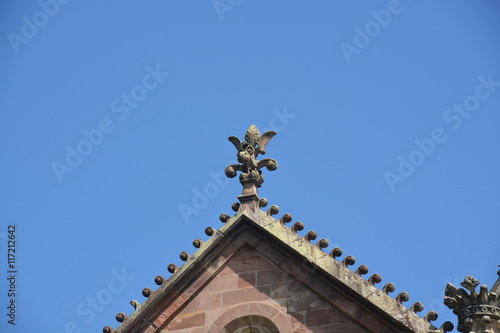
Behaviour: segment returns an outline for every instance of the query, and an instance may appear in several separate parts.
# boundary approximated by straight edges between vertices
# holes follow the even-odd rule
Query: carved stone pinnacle
[[[225,170],[226,177],[232,178],[236,176],[237,171],[242,171],[239,178],[243,188],[242,195],[238,197],[242,204],[249,201],[259,201],[257,188],[261,186],[264,181],[261,168],[265,167],[270,171],[276,170],[278,165],[274,159],[267,159],[257,160],[257,156],[260,154],[264,155],[266,152],[265,148],[271,139],[277,133],[274,131],[267,131],[262,136],[255,125],[251,125],[245,135],[245,141],[243,142],[238,138],[234,136],[228,138],[231,143],[235,146],[238,151],[237,156],[239,164],[228,165]]]
[[[445,291],[444,304],[450,308],[458,317],[458,325],[457,329],[459,332],[470,333],[488,332],[495,333],[500,332],[500,298],[494,287],[489,293],[487,285],[481,285],[478,294],[475,288],[481,283],[470,275],[468,275],[461,284],[464,289],[456,287],[450,283],[447,284]]]

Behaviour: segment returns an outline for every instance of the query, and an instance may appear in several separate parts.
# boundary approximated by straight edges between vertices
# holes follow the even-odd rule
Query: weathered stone
[[[468,292],[461,288],[457,288],[450,283],[446,286],[444,302],[458,317],[458,325],[457,329],[461,332],[468,333],[480,333],[484,332],[495,333],[500,333],[500,298],[497,293],[497,289],[500,284],[498,280],[489,293],[487,285],[482,285],[478,295],[475,288],[481,283],[469,274],[460,285],[469,291]]]

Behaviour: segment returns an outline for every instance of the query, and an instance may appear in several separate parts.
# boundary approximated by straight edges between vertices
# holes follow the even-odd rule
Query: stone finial
[[[121,323],[127,319],[128,317],[125,313],[121,312],[116,315],[116,320]]]
[[[391,282],[390,282],[385,285],[384,286],[382,290],[383,292],[387,294],[395,291],[395,285]]]
[[[173,274],[178,268],[176,264],[174,263],[172,263],[168,265],[167,270],[171,273]]]
[[[277,205],[273,205],[267,210],[266,214],[271,217],[274,215],[275,215],[279,213],[279,207]]]
[[[428,322],[429,324],[432,320],[433,321],[437,320],[438,316],[438,315],[435,311],[431,310],[424,316],[424,320]]]
[[[398,303],[402,305],[403,302],[406,302],[410,299],[409,294],[403,291],[397,295],[395,299]]]
[[[429,333],[445,333],[449,332],[453,330],[454,326],[451,322],[447,321],[445,322],[444,322],[442,326],[438,329],[429,331]]]
[[[417,313],[423,311],[424,307],[424,305],[420,302],[416,302],[411,306],[410,310],[415,313]]]
[[[302,222],[298,221],[297,222],[296,221],[292,227],[291,226],[291,231],[296,234],[298,233],[296,232],[303,230],[304,228],[304,224]]]
[[[134,307],[135,311],[139,310],[141,309],[141,305],[138,301],[134,300],[130,301],[130,304]]]
[[[154,279],[154,280],[157,285],[161,285],[165,283],[166,281],[166,280],[163,276],[159,275]]]
[[[348,267],[350,265],[354,265],[356,260],[355,261],[355,257],[351,255],[348,255],[343,259],[341,263],[344,267]]]
[[[285,214],[281,217],[279,221],[280,221],[280,223],[284,226],[285,226],[287,222],[288,223],[292,221],[292,215],[288,213]]]
[[[376,284],[381,282],[382,280],[381,274],[375,273],[368,279],[368,281],[373,287]]]
[[[456,288],[453,284],[448,283],[445,290],[444,304],[454,312],[458,317],[458,323],[457,330],[464,333],[487,332],[496,333],[500,332],[500,298],[493,287],[489,293],[486,285],[480,286],[480,291],[476,294],[476,287],[481,283],[469,274],[460,285],[464,288]]]
[[[193,245],[194,247],[199,249],[204,243],[201,239],[197,238],[193,241]]]
[[[220,220],[222,223],[226,223],[229,218],[230,218],[228,214],[223,213],[223,214],[220,215]]]
[[[341,256],[343,252],[341,248],[340,247],[336,247],[330,252],[329,256],[335,259],[336,257],[340,257]]]
[[[329,245],[329,241],[327,239],[323,238],[321,239],[317,242],[316,247],[322,250],[325,248],[327,248]]]
[[[363,264],[364,265],[360,265],[356,270],[355,273],[360,276],[363,275],[367,274],[369,270],[367,266]]]
[[[153,293],[152,289],[148,287],[147,287],[143,289],[142,294],[144,297],[149,298]]]
[[[317,233],[313,230],[312,230],[308,232],[307,233],[304,237],[305,240],[309,243],[311,243],[311,241],[316,239],[317,237]]]
[[[185,251],[184,251],[179,255],[181,256],[179,256],[182,261],[186,261],[190,258],[190,254]]]
[[[266,153],[265,149],[268,143],[276,133],[275,131],[268,131],[261,135],[259,131],[255,125],[251,125],[245,135],[245,141],[243,142],[238,138],[234,136],[228,138],[231,143],[235,146],[238,152],[237,155],[239,164],[228,165],[225,170],[226,177],[232,178],[236,176],[237,171],[242,171],[239,178],[243,188],[242,195],[238,197],[242,204],[255,201],[259,201],[257,189],[264,182],[264,178],[262,174],[261,168],[265,167],[270,171],[276,170],[278,165],[274,159],[267,159],[257,160],[257,156],[260,154],[264,155]]]
[[[216,230],[212,227],[207,227],[205,230],[205,234],[208,236],[213,236],[216,232]]]
[[[267,206],[268,204],[268,200],[265,198],[260,198],[259,203],[259,207],[262,208]]]

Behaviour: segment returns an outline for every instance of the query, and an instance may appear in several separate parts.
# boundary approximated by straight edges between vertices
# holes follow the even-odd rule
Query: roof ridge
[[[340,261],[343,252],[340,247],[335,247],[329,254],[322,250],[329,246],[329,241],[323,237],[315,244],[311,243],[317,238],[317,233],[313,230],[307,232],[303,237],[297,233],[304,229],[304,224],[298,220],[290,228],[286,225],[292,221],[292,214],[283,214],[278,220],[274,216],[279,214],[279,207],[273,204],[265,213],[261,208],[267,206],[267,200],[263,198],[259,200],[258,209],[238,211],[239,204],[233,204],[232,209],[238,212],[230,218],[228,214],[220,214],[220,220],[225,224],[218,230],[208,226],[204,231],[209,238],[206,242],[197,237],[192,244],[197,250],[192,256],[186,251],[181,252],[180,257],[185,263],[178,268],[174,263],[168,265],[168,271],[173,274],[166,280],[162,275],[158,275],[154,280],[159,287],[154,291],[148,287],[143,289],[142,293],[147,299],[142,304],[135,300],[130,301],[135,310],[129,317],[123,312],[117,313],[116,320],[122,324],[115,330],[118,333],[138,319],[145,308],[152,306],[158,302],[161,295],[174,289],[176,284],[190,269],[197,262],[216,245],[217,241],[232,230],[244,216],[249,220],[257,224],[271,235],[278,238],[289,247],[308,259],[325,273],[329,275],[368,301],[406,326],[405,321],[410,321],[420,328],[417,332],[447,332],[453,330],[453,325],[449,322],[445,322],[439,330],[430,323],[438,318],[437,312],[430,310],[423,318],[418,315],[424,308],[423,304],[417,301],[409,309],[402,304],[410,299],[407,292],[402,291],[392,298],[389,294],[395,291],[396,287],[392,282],[387,283],[380,289],[374,286],[382,281],[382,277],[378,273],[372,274],[367,280],[362,277],[368,273],[367,265],[360,265],[356,270],[352,270],[348,267],[354,265],[356,261],[352,255],[347,255]],[[103,333],[111,333],[116,332],[111,326],[107,326],[103,329]]]

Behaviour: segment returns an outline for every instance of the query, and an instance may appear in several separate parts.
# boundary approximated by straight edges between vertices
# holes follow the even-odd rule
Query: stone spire
[[[243,142],[238,138],[231,135],[228,139],[236,148],[238,152],[237,154],[238,162],[242,163],[226,166],[225,173],[227,177],[232,178],[236,176],[237,171],[241,171],[240,178],[240,182],[243,186],[242,194],[238,198],[241,203],[239,210],[243,210],[248,209],[253,212],[259,200],[257,188],[261,186],[264,181],[261,168],[265,167],[270,171],[276,170],[278,166],[277,162],[273,159],[266,158],[258,161],[256,157],[260,154],[264,155],[266,152],[265,148],[271,139],[277,133],[274,131],[268,131],[262,135],[255,125],[251,125],[244,137],[245,141]]]
[[[450,283],[446,285],[444,302],[458,317],[458,324],[457,331],[467,333],[500,333],[500,298],[498,294],[500,290],[500,278],[495,284],[492,289],[488,292],[488,287],[482,284],[478,295],[475,289],[481,283],[469,274],[460,285],[466,289],[456,287]]]

